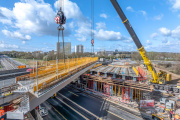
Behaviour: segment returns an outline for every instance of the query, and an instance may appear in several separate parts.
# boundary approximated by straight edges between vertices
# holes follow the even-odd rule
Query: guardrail
[[[97,62],[98,58],[96,57],[94,58],[88,57],[84,58],[77,58],[80,59],[75,61],[72,59],[68,61],[69,62],[62,65],[59,67],[58,68],[58,73],[60,74],[51,77],[51,78],[39,83],[38,86],[37,88],[37,85],[34,85],[34,87],[33,91],[36,92],[34,91],[39,91],[55,84],[70,76],[74,74],[82,69],[83,69],[88,66],[96,62]],[[57,70],[53,71],[56,72],[56,71]],[[54,69],[56,69],[55,67]],[[39,75],[38,76],[39,78]]]

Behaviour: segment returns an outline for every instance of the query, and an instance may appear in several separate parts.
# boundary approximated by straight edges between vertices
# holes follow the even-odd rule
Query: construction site
[[[121,20],[129,34],[137,49],[138,55],[142,58],[139,60],[132,59],[130,53],[127,58],[121,51],[121,55],[126,57],[121,57],[111,56],[108,58],[96,55],[94,49],[94,41],[96,38],[94,24],[94,0],[91,0],[91,52],[88,54],[83,54],[84,49],[82,44],[75,46],[75,53],[71,55],[71,49],[67,48],[72,44],[67,42],[65,46],[64,37],[64,33],[67,15],[64,12],[64,0],[60,0],[57,4],[61,4],[55,17],[55,22],[58,27],[53,29],[58,30],[58,38],[56,55],[53,50],[43,57],[43,60],[31,59],[28,65],[19,61],[11,56],[19,56],[13,51],[12,55],[6,54],[0,54],[0,120],[23,120],[85,120],[165,120],[180,120],[180,75],[178,74],[178,70],[179,61],[169,61],[173,58],[167,57],[168,60],[151,60],[144,47],[138,37],[129,20],[126,16],[117,0],[109,0],[118,16],[118,20]],[[130,6],[126,8],[132,12],[137,13]],[[41,55],[40,52],[35,52],[37,58]],[[59,37],[62,37],[62,42],[59,41]],[[139,11],[141,12],[146,16],[145,12]],[[172,69],[176,68],[177,72]],[[104,16],[105,20],[108,16]]]

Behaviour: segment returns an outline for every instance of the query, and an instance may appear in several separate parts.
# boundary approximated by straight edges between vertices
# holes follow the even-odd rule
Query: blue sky
[[[40,50],[45,51],[56,50],[57,34],[57,24],[55,24],[54,18],[61,3],[61,1],[51,0],[0,0],[0,51],[10,50],[25,51],[33,51]],[[143,45],[147,51],[172,52],[180,52],[180,1],[178,0],[118,0],[119,3],[134,29]],[[126,51],[137,51],[136,47],[129,35],[121,20],[112,5],[110,0],[94,0],[95,5],[94,16],[94,21],[95,47],[95,51],[106,50],[110,51],[110,50],[114,51],[116,49]],[[74,45],[81,44],[85,46],[85,51],[90,53],[91,49],[91,43],[90,45],[91,37],[90,35],[91,31],[91,0],[64,0],[64,11],[67,18],[67,22],[65,26],[65,41],[72,43],[72,51],[74,51]]]

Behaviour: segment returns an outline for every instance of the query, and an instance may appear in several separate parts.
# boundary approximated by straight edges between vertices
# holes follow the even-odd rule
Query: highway
[[[10,63],[10,58],[9,60],[6,56],[2,55],[0,57],[0,61],[2,66],[4,70],[16,69],[18,67],[15,65],[11,62]]]
[[[137,115],[132,112],[133,111],[126,110],[122,107],[115,104],[109,102],[102,98],[92,95],[85,93],[68,86],[67,86],[58,92],[56,97],[52,98],[50,98],[45,102],[41,105],[44,106],[48,109],[48,115],[43,118],[46,120],[50,120],[48,119],[55,120],[61,119],[70,120],[80,120],[87,119],[91,120],[95,119],[112,120],[143,120],[140,115]]]
[[[8,57],[9,56],[4,55],[0,55],[0,61],[2,68],[1,70],[0,68],[0,71],[5,70],[17,69],[18,67],[19,66],[24,65],[24,64],[14,60],[13,59]]]

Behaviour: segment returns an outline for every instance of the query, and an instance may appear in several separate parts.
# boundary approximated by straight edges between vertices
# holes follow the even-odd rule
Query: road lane
[[[132,112],[125,111],[124,108],[117,107],[111,103],[100,97],[96,97],[92,95],[85,94],[85,93],[74,89],[70,87],[66,87],[62,89],[62,90],[58,92],[74,102],[88,110],[94,114],[104,119],[108,118],[106,119],[117,119],[117,118],[116,114],[117,115],[120,115],[118,119],[123,118],[121,119],[138,120],[143,120],[143,118],[134,114],[132,114]],[[70,93],[71,92],[73,93],[76,95],[74,95]],[[112,114],[110,113],[114,113],[114,115]],[[114,118],[115,116],[116,116],[116,118]],[[66,91],[71,91],[69,92]]]
[[[55,98],[51,98],[47,100],[51,105],[63,115],[66,119],[71,120],[84,120],[84,119],[81,115],[77,113],[68,106],[57,99]]]

